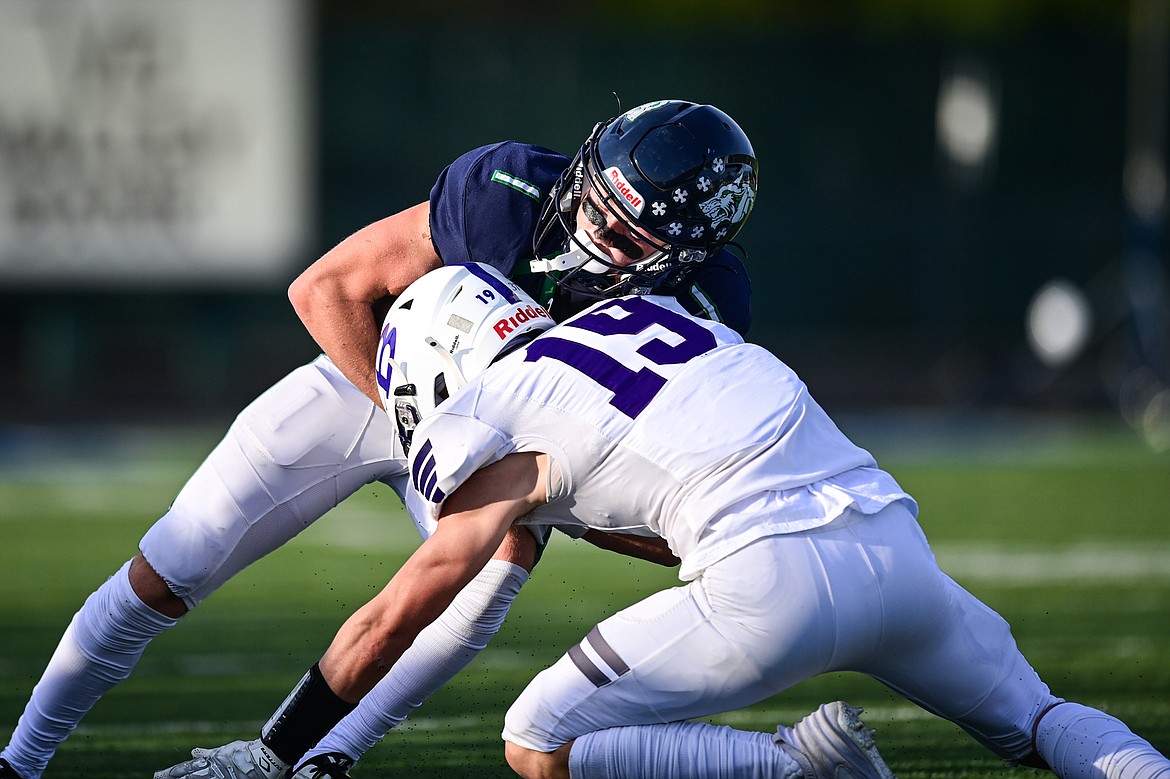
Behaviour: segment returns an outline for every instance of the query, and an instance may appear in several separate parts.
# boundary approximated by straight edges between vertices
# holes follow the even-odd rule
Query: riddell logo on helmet
[[[529,305],[517,308],[510,316],[498,320],[494,326],[495,333],[502,340],[519,326],[533,319],[552,319],[544,309],[538,306]]]
[[[616,167],[611,167],[605,170],[605,175],[616,191],[631,209],[635,217],[640,216],[644,206],[645,201],[641,194],[631,185],[620,170]]]

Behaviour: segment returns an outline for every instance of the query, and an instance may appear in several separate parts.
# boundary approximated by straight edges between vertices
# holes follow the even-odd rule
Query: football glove
[[[192,759],[155,773],[153,779],[281,779],[290,766],[279,758],[258,739],[250,741],[237,741],[215,748],[196,748],[192,750]]]

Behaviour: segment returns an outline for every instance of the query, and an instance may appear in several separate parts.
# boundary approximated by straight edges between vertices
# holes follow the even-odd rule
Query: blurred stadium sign
[[[311,219],[306,5],[297,0],[4,0],[0,5],[0,286],[126,284],[229,286],[284,282],[291,263],[308,244]]]

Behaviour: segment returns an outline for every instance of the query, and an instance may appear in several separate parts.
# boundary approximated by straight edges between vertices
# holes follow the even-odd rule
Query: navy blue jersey
[[[579,311],[596,300],[571,298],[542,273],[533,275],[528,264],[534,257],[532,242],[543,204],[570,160],[560,153],[533,145],[507,141],[475,148],[459,157],[441,172],[430,194],[430,226],[433,245],[445,264],[480,262],[497,267],[543,304],[559,321]],[[673,294],[690,314],[726,323],[743,336],[751,322],[750,281],[740,258],[725,249],[705,260]]]

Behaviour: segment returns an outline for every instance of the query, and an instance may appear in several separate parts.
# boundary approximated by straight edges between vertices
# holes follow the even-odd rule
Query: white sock
[[[1077,703],[1067,702],[1053,707],[1040,720],[1036,734],[1036,748],[1056,775],[1064,779],[1170,779],[1170,762],[1147,742],[1136,735],[1123,722],[1101,711]]]
[[[129,561],[93,593],[74,616],[33,692],[2,756],[26,779],[38,779],[57,749],[103,694],[128,677],[150,640],[176,623],[145,605],[132,589],[128,577]]]
[[[529,575],[525,569],[508,561],[492,560],[457,596],[440,617],[423,631],[387,674],[361,701],[355,709],[301,759],[328,752],[342,752],[356,761],[388,732],[399,724],[426,699],[467,665],[489,642],[498,631],[512,603]]]
[[[569,771],[571,779],[713,779],[800,779],[804,776],[799,765],[776,745],[773,734],[741,730],[695,722],[679,722],[670,724],[615,727],[586,734],[575,739],[569,755]]]

